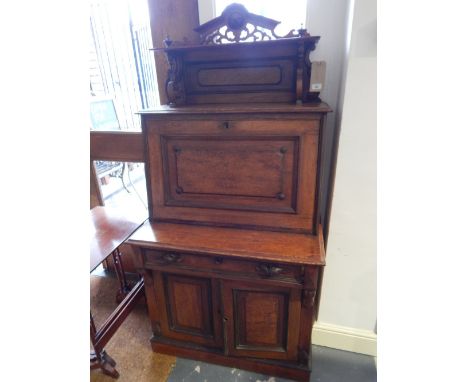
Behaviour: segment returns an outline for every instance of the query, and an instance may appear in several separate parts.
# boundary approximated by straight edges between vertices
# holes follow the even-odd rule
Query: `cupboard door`
[[[213,280],[209,278],[193,277],[158,272],[159,276],[156,285],[157,292],[161,302],[159,306],[161,317],[161,326],[162,336],[169,338],[196,343],[207,346],[218,347],[222,347],[221,325],[221,321],[216,297],[217,289],[212,286]]]
[[[297,360],[297,354],[300,320],[300,289],[271,286],[259,283],[250,283],[235,281],[224,281],[222,287],[222,294],[224,310],[224,320],[227,351],[230,355],[272,359]]]

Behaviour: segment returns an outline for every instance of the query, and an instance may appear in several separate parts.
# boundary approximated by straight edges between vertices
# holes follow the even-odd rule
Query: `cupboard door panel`
[[[166,279],[165,283],[166,289],[166,296],[169,308],[168,317],[170,326],[172,330],[203,336],[209,335],[213,335],[213,325],[211,312],[212,308],[210,294],[211,291],[209,279],[196,279],[170,275],[166,275]]]
[[[221,325],[218,311],[219,309],[216,301],[217,289],[212,286],[212,280],[208,278],[191,277],[158,272],[160,276],[156,288],[162,302],[158,307],[163,308],[161,313],[162,317],[161,321],[162,336],[170,338],[192,342],[208,346],[215,346],[219,347],[222,343],[221,338]]]
[[[300,290],[266,285],[259,283],[247,283],[232,281],[223,282],[222,290],[227,348],[230,355],[273,359],[296,360],[299,331],[300,315]]]
[[[265,347],[276,348],[280,351],[284,351],[287,347],[285,326],[287,317],[287,310],[288,296],[284,294],[275,293],[244,291],[238,291],[234,292],[235,303],[238,313],[235,317],[237,333],[236,342],[236,346],[245,348],[252,347]]]

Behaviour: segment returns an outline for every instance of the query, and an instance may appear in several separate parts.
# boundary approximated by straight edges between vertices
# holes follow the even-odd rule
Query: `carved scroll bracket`
[[[313,307],[314,305],[316,293],[316,289],[305,289],[304,291],[303,289],[302,303],[303,307],[309,309]]]
[[[183,80],[183,67],[181,58],[176,54],[171,53],[167,54],[167,58],[169,66],[165,88],[166,93],[170,105],[174,105],[176,104],[180,105],[185,103],[185,94]]]
[[[156,336],[161,336],[162,334],[160,322],[156,321],[152,323],[153,331],[153,335]]]

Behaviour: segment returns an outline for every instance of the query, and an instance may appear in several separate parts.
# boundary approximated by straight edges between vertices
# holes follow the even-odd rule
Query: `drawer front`
[[[148,138],[151,217],[162,220],[194,221],[238,225],[260,226],[302,230],[308,230],[312,228],[317,163],[319,120],[284,120],[262,119],[242,120],[232,119],[218,119],[174,121],[149,121],[145,123]]]
[[[241,260],[223,256],[202,255],[169,251],[145,250],[144,255],[145,267],[166,270],[175,270],[202,273],[211,272],[219,276],[241,278],[282,281],[294,284],[302,284],[303,276],[303,267],[271,262]]]

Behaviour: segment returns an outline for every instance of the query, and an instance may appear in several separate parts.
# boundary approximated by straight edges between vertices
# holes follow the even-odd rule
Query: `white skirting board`
[[[373,356],[377,356],[377,335],[372,331],[363,330],[324,323],[316,322],[313,327],[312,336],[312,344],[322,346],[369,355]]]

